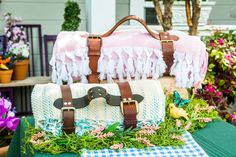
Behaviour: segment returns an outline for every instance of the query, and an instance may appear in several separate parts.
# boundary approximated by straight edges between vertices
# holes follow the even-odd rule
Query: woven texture
[[[129,82],[131,89],[133,94],[138,94],[144,97],[143,101],[139,105],[139,112],[137,116],[138,121],[144,123],[152,121],[158,124],[164,120],[165,110],[165,96],[162,89],[159,81],[149,80],[143,80],[141,81],[137,81]],[[50,123],[54,120],[61,120],[61,110],[54,107],[53,104],[56,99],[61,98],[60,86],[55,84],[41,84],[34,87],[32,94],[32,107],[35,120],[36,127],[43,127],[40,121],[50,121]],[[76,109],[75,117],[76,121],[87,119],[89,120],[104,121],[118,122],[123,123],[123,116],[121,113],[119,106],[112,106],[107,104],[103,98],[99,98],[91,101],[89,105],[85,107],[80,109]],[[78,83],[70,85],[72,93],[72,98],[77,98],[82,97],[87,94],[87,91],[91,88],[96,86],[100,86],[106,89],[109,94],[116,95],[121,95],[117,84],[84,84]],[[61,127],[60,122],[57,126],[56,124],[58,121],[53,124],[54,130],[55,132]]]

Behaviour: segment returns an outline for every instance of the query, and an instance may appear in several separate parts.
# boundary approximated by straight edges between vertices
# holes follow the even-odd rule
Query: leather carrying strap
[[[160,32],[159,34],[162,48],[163,56],[163,58],[167,66],[166,72],[164,74],[165,76],[169,76],[170,74],[170,69],[173,64],[174,57],[173,55],[175,50],[174,49],[174,44],[172,39],[168,32]]]
[[[157,33],[151,30],[147,25],[144,20],[136,16],[132,15],[128,16],[127,16],[122,19],[114,26],[107,32],[99,36],[96,36],[92,35],[88,37],[88,47],[89,51],[88,54],[90,61],[89,65],[92,71],[92,74],[88,76],[88,82],[91,83],[99,83],[98,75],[100,75],[97,72],[97,68],[98,60],[100,56],[100,51],[102,44],[102,38],[110,36],[120,25],[129,20],[133,20],[137,21],[144,26],[144,27],[151,36],[156,39],[162,41],[162,48],[164,59],[168,67],[165,74],[163,75],[169,75],[170,66],[173,64],[173,42],[167,42],[167,40],[170,41],[176,41],[180,38],[177,36],[173,35],[169,35],[169,33],[165,32]],[[164,37],[167,36],[167,38]]]
[[[127,21],[132,20],[138,21],[141,25],[142,24],[149,34],[154,38],[158,40],[160,40],[159,34],[154,32],[149,28],[144,20],[134,15],[131,15],[127,16],[122,19],[114,26],[107,32],[101,35],[101,37],[107,37],[111,35],[120,25]],[[172,35],[170,35],[170,38],[173,40],[177,41],[179,39],[178,36]]]
[[[137,116],[136,118],[138,111],[138,105],[137,101],[134,101],[133,98],[132,92],[128,82],[121,82],[123,83],[118,83],[118,84],[120,91],[122,99],[121,104],[121,110],[124,116],[124,123],[125,129],[132,128],[136,128],[137,122]]]
[[[93,87],[89,89],[87,95],[84,96],[79,98],[74,98],[72,101],[73,107],[76,109],[84,108],[84,107],[88,106],[93,99],[102,98],[104,98],[106,101],[106,103],[112,106],[120,106],[120,101],[121,103],[122,99],[120,95],[114,95],[107,93],[106,89],[105,89],[101,87],[97,86],[98,87]],[[59,98],[54,101],[53,106],[57,108],[57,109],[61,109],[63,107],[63,103],[62,98]],[[144,98],[144,97],[138,94],[133,94],[133,99],[140,103]]]
[[[75,119],[74,114],[75,116],[75,109],[73,105],[72,96],[71,91],[69,85],[64,85],[60,86],[61,88],[62,97],[63,103],[63,107],[61,108],[62,116],[63,126],[62,130],[67,133],[69,134],[75,132],[75,128],[74,123]]]
[[[88,54],[90,62],[89,61],[89,66],[92,72],[92,74],[88,76],[88,82],[91,83],[99,83],[98,75],[97,70],[98,60],[100,56],[100,51],[102,43],[102,39],[98,36],[94,36],[92,35],[90,36],[89,36],[87,40],[88,48]]]

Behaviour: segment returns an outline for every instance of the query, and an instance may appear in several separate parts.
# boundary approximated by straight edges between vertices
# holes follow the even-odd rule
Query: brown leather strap
[[[144,26],[144,27],[151,36],[156,39],[160,40],[159,34],[158,34],[154,32],[149,28],[144,20],[134,15],[130,15],[128,16],[127,16],[122,19],[118,22],[117,22],[115,26],[114,26],[107,32],[101,35],[101,37],[107,37],[111,35],[120,25],[129,20],[133,20],[137,21]],[[173,40],[177,41],[179,39],[178,37],[174,35],[170,35],[170,38]]]
[[[98,75],[100,75],[97,72],[97,68],[98,60],[100,56],[100,52],[102,41],[100,37],[98,36],[89,36],[88,39],[87,44],[88,42],[88,51],[89,49],[88,53],[89,59],[90,60],[89,65],[92,72],[92,74],[88,76],[88,82],[91,83],[99,83]]]
[[[174,45],[173,41],[174,41],[171,36],[170,36],[168,32],[160,32],[159,34],[162,48],[163,56],[163,58],[167,66],[166,72],[164,74],[165,76],[169,76],[170,74],[170,69],[173,64],[174,56],[173,57],[174,51]]]
[[[63,102],[63,106],[61,110],[62,112],[62,116],[63,126],[62,130],[66,132],[67,133],[71,133],[75,131],[75,127],[74,124],[75,118],[74,116],[75,112],[75,108],[73,106],[72,96],[71,91],[69,85],[62,85],[61,88],[62,98]]]
[[[133,98],[132,92],[128,82],[127,82],[118,83],[118,84],[120,91],[121,95],[123,102],[122,100],[121,110],[124,115],[124,123],[125,129],[132,128],[136,128],[137,122],[137,118],[136,118],[138,111],[138,106],[137,101],[134,101]]]
[[[139,18],[139,17],[132,15],[128,16],[127,16],[122,19],[114,26],[107,32],[99,36],[93,36],[93,35],[88,37],[88,44],[89,54],[88,52],[89,60],[90,60],[89,65],[92,71],[92,74],[88,76],[88,82],[91,83],[99,83],[99,79],[98,78],[99,74],[97,72],[97,68],[98,60],[100,56],[100,51],[102,43],[102,41],[101,37],[107,37],[111,35],[120,25],[129,20],[135,20],[142,24],[152,37],[158,40],[162,40],[162,46],[164,59],[166,63],[168,66],[168,68],[165,74],[165,75],[169,75],[169,71],[170,67],[173,63],[173,42],[166,42],[167,40],[176,41],[179,39],[178,36],[173,35],[169,35],[167,32],[163,33],[156,33],[149,28],[148,27],[144,20]]]

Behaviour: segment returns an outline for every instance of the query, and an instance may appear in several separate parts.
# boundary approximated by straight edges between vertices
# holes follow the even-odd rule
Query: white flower
[[[29,56],[29,49],[28,45],[23,42],[18,42],[20,43],[13,43],[9,49],[10,52],[16,55],[20,55],[25,58],[28,58]]]

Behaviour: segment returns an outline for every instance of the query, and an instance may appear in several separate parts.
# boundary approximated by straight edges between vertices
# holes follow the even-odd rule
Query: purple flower
[[[15,131],[19,123],[20,119],[18,118],[12,117],[10,117],[6,119],[6,125],[9,130],[14,131]]]
[[[230,115],[229,119],[233,122],[236,122],[236,112],[234,112],[234,113]]]
[[[233,62],[233,60],[234,60],[232,55],[229,53],[228,53],[224,55],[224,58],[228,60],[230,64],[231,66]]]
[[[211,47],[216,47],[216,45],[213,39],[212,41],[211,39],[210,44]]]
[[[6,126],[6,129],[13,131],[15,131],[19,123],[20,119],[15,117],[11,115],[9,117],[8,115],[6,119],[0,119],[0,128],[5,128]]]
[[[223,93],[228,94],[230,94],[231,91],[229,89],[225,89],[224,88]]]
[[[221,97],[222,96],[222,92],[218,92],[220,91],[216,92],[216,97]]]
[[[218,39],[218,44],[222,46],[223,44],[224,46],[224,40],[225,39],[222,38]]]
[[[12,105],[11,102],[3,98],[0,100],[0,117],[1,117],[10,109]]]
[[[20,119],[15,117],[15,113],[13,108],[12,110],[12,105],[10,101],[6,99],[2,98],[0,100],[0,129],[4,129],[12,131],[15,131],[20,120]]]
[[[210,84],[209,84],[205,86],[205,89],[207,92],[214,93],[215,91],[214,87]]]

